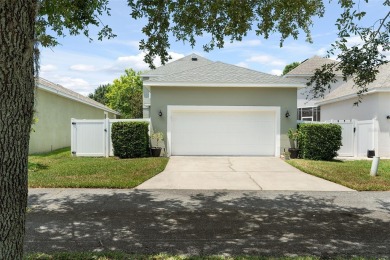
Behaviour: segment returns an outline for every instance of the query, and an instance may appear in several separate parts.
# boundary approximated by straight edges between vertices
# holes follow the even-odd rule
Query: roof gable
[[[201,66],[194,67],[174,73],[163,75],[149,79],[150,80],[144,82],[144,86],[224,86],[259,86],[291,86],[300,87],[304,85],[298,81],[297,81],[249,69],[221,62],[214,62],[207,60],[207,62]],[[191,58],[188,56],[184,58]]]
[[[322,65],[326,64],[339,63],[336,61],[331,59],[325,58],[323,58],[319,56],[312,56],[314,57],[308,59],[304,61],[298,66],[286,74],[286,77],[297,76],[304,76],[313,75],[315,70],[316,69],[321,67]],[[335,76],[342,76],[341,70],[340,72],[336,70],[335,74],[337,75]]]
[[[337,100],[344,97],[357,97],[357,90],[352,79],[350,79],[332,92],[328,94],[325,98],[317,103],[328,103],[333,100]],[[379,71],[374,82],[370,83],[367,87],[368,93],[374,89],[379,91],[381,90],[390,89],[390,62],[379,67]]]

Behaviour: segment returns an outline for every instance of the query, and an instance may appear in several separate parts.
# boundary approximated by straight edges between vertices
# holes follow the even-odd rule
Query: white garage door
[[[171,115],[171,155],[262,155],[275,156],[275,139],[276,135],[275,128],[275,111],[224,111],[203,110],[199,111],[173,111]]]

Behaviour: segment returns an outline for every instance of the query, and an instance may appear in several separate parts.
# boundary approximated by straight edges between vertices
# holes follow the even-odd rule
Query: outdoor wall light
[[[159,117],[160,115],[160,118],[163,114],[161,110],[158,112]]]
[[[287,110],[285,114],[285,117],[288,118],[290,117],[289,111]]]
[[[385,118],[390,119],[390,115],[389,115]]]

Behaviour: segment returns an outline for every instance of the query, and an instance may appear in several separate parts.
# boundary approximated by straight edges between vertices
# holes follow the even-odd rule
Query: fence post
[[[70,124],[71,130],[71,152],[72,156],[75,156],[77,151],[75,151],[76,147],[76,139],[75,141],[77,134],[76,136],[75,130],[76,132],[76,127],[74,127],[75,123],[75,119],[73,118],[71,118],[71,126]]]
[[[110,146],[110,134],[111,136],[110,129],[109,118],[107,118],[109,117],[105,118],[105,123],[104,121],[105,127],[104,125],[105,129],[105,136],[104,134],[105,142],[105,157],[109,157],[110,151],[109,152]]]

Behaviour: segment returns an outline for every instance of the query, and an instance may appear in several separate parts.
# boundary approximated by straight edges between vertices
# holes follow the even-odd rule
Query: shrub
[[[337,156],[337,152],[340,148],[341,144],[342,134],[341,126],[334,124],[299,124],[299,134],[298,141],[300,149],[301,149],[300,156],[305,159],[318,160],[324,160],[328,161],[332,159]]]
[[[148,123],[144,122],[115,122],[112,126],[112,140],[114,155],[120,158],[129,158],[148,157],[150,154],[149,146]]]

